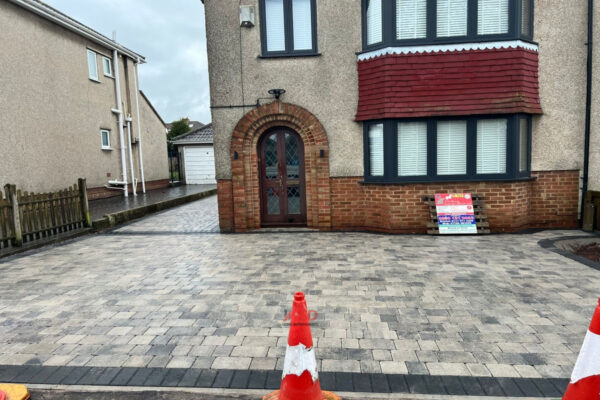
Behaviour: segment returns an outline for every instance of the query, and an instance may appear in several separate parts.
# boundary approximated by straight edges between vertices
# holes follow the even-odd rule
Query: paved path
[[[121,195],[103,199],[93,200],[89,202],[90,214],[93,221],[101,218],[108,214],[140,207],[165,201],[206,191],[217,188],[216,185],[185,185],[149,190],[145,193],[138,192],[137,196],[130,195],[128,198]]]
[[[274,371],[282,369],[288,326],[281,321],[292,303],[293,291],[305,290],[309,307],[320,313],[312,328],[321,372],[413,376],[481,378],[565,378],[569,376],[597,301],[600,272],[537,246],[540,239],[577,235],[582,232],[550,231],[535,234],[468,237],[395,236],[360,233],[269,233],[238,235],[220,235],[216,223],[216,197],[212,197],[145,218],[108,233],[94,235],[60,246],[0,261],[0,364],[49,367],[128,368],[159,370],[165,367],[179,371]]]

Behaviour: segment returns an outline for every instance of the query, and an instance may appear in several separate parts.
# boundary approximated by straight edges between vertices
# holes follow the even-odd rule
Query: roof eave
[[[46,19],[59,25],[73,32],[94,42],[110,49],[115,50],[139,63],[146,63],[145,57],[127,48],[104,36],[81,23],[72,19],[44,4],[30,0],[8,0],[11,2]]]

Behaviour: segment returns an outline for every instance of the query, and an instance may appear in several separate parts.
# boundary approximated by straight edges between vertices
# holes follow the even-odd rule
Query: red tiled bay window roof
[[[539,96],[538,73],[538,52],[523,48],[492,48],[494,49],[468,50],[429,53],[385,54],[368,59],[358,61],[359,89],[359,100],[356,120],[361,121],[387,118],[398,118],[516,113],[542,114]]]

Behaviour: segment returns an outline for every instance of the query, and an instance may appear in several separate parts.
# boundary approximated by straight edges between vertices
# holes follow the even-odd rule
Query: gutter
[[[591,126],[591,118],[592,86],[593,64],[593,29],[594,17],[593,0],[588,0],[588,40],[586,44],[588,48],[587,55],[587,71],[586,94],[585,134],[584,145],[584,159],[582,183],[582,192],[580,216],[580,223],[583,228],[583,216],[585,205],[585,199],[588,191],[589,173],[590,148]]]
[[[128,197],[127,176],[127,170],[125,150],[125,143],[123,125],[124,124],[123,111],[120,82],[119,69],[119,61],[118,52],[115,48],[113,51],[113,63],[117,108],[113,110],[118,116],[118,125],[119,133],[122,170],[122,181],[124,188],[124,197]]]
[[[144,63],[146,62],[143,56],[132,51],[90,28],[47,5],[34,0],[9,0],[10,2],[60,26],[107,48],[114,51],[117,51],[139,62]]]

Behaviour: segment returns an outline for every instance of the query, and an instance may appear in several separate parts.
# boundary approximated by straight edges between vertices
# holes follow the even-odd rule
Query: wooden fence
[[[4,186],[5,192],[4,197],[0,191],[0,249],[14,246],[18,247],[26,243],[75,230],[91,226],[85,179],[79,179],[77,185],[52,193],[36,193],[22,192],[13,185],[8,184]]]

